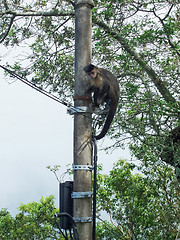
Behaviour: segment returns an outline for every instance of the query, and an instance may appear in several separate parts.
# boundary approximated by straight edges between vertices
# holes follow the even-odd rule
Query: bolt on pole
[[[92,52],[91,48],[92,34],[92,9],[94,5],[93,0],[75,0],[75,83],[74,100],[74,104],[75,108],[78,107],[87,107],[88,109],[90,102],[90,98],[85,98],[86,94],[85,93],[89,85],[89,81],[83,69],[87,64],[91,63]],[[92,196],[85,193],[90,193],[92,190],[92,172],[85,169],[79,169],[78,166],[74,172],[74,189],[75,197],[73,198],[74,204],[73,215],[74,219],[77,219],[76,224],[80,240],[92,240]],[[88,165],[92,165],[92,136],[91,119],[91,115],[88,111],[82,112],[77,111],[74,116],[74,166]],[[85,196],[80,198],[79,195]]]

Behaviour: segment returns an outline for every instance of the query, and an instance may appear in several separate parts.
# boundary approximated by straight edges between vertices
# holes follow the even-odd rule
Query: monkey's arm
[[[94,86],[92,86],[86,90],[86,93],[90,94],[90,93],[94,92]]]
[[[107,97],[105,96],[110,97],[108,96],[107,96],[110,90],[110,85],[108,84],[106,84],[100,89],[98,98],[102,101]]]
[[[105,87],[102,87],[102,89],[94,88],[94,97],[93,95],[94,103],[95,107],[99,107],[99,105],[103,105],[105,103],[103,102],[108,102],[109,100],[109,92],[110,86],[106,85]]]

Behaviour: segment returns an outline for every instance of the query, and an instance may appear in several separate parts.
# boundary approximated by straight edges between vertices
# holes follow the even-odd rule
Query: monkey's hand
[[[93,113],[97,115],[103,116],[103,117],[107,115],[109,111],[109,109],[104,110],[106,109],[101,109],[96,107],[93,109]]]
[[[85,93],[87,94],[91,94],[93,91],[93,86],[91,86],[91,87],[87,89]]]

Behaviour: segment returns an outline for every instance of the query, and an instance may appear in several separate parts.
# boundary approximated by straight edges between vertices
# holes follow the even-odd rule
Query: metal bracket
[[[78,107],[71,107],[67,108],[67,114],[72,115],[76,114],[77,113],[92,113],[92,111],[90,107],[84,106],[80,106]]]
[[[88,192],[72,192],[71,194],[71,198],[78,198],[76,199],[83,198],[90,198],[92,195],[92,191]]]
[[[93,170],[93,166],[91,165],[77,165],[73,164],[72,166],[73,170],[81,170],[92,171]]]
[[[92,222],[92,217],[73,217],[73,219],[75,222],[79,222],[84,223]]]

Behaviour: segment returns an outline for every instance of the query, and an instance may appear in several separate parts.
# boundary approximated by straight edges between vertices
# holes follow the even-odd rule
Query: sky
[[[0,208],[8,208],[10,211],[14,211],[18,207],[20,203],[27,203],[33,201],[39,201],[42,196],[47,196],[53,194],[57,199],[58,195],[58,183],[53,173],[49,171],[46,166],[62,165],[62,169],[60,169],[59,176],[65,172],[67,163],[72,163],[72,136],[73,126],[72,117],[66,114],[66,108],[44,96],[29,87],[18,81],[10,85],[3,79],[1,70],[0,75],[0,160],[1,165],[0,170],[0,189],[1,193],[0,204]]]
[[[59,197],[59,184],[54,174],[45,167],[49,166],[62,165],[58,174],[60,177],[66,170],[68,164],[72,165],[73,161],[73,120],[72,116],[68,115],[66,107],[40,93],[16,79],[13,83],[8,83],[8,78],[4,78],[4,72],[0,67],[0,166],[0,209],[5,208],[14,216],[18,212],[17,208],[21,203],[25,204],[31,202],[40,200],[42,196],[46,197],[50,195],[54,195],[56,199],[55,201],[56,207],[59,207],[58,201]],[[103,172],[108,173],[113,166],[114,162],[121,158],[129,158],[129,151],[118,149],[108,156],[104,151],[98,151],[98,163],[103,163]],[[98,150],[110,144],[106,136],[105,140],[99,141],[98,146]],[[63,181],[71,180],[67,174]],[[0,59],[0,65],[4,63],[1,58]]]

